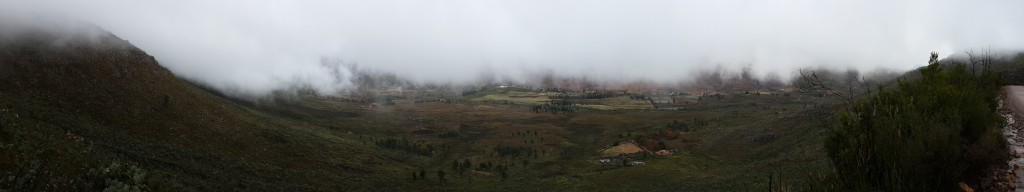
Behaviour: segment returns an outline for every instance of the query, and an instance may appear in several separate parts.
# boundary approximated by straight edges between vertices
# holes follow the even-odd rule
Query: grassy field
[[[826,170],[828,163],[820,144],[825,132],[824,122],[831,112],[820,106],[834,101],[796,94],[789,96],[758,96],[742,94],[729,95],[721,98],[704,99],[701,103],[674,110],[657,110],[633,107],[631,102],[619,102],[623,97],[593,100],[610,105],[608,111],[597,108],[570,113],[540,113],[531,111],[524,103],[545,103],[537,92],[493,91],[474,94],[459,103],[417,103],[398,100],[395,104],[368,108],[361,104],[323,98],[308,98],[286,105],[261,108],[280,117],[302,117],[297,119],[311,124],[330,128],[336,132],[360,135],[365,143],[392,138],[438,146],[432,155],[404,153],[415,162],[407,162],[409,170],[399,171],[398,177],[405,176],[406,185],[412,188],[468,190],[549,190],[654,190],[665,189],[726,191],[768,189],[770,184],[774,189],[800,189],[808,175]],[[673,139],[660,139],[668,149],[678,150],[674,155],[638,157],[645,165],[608,168],[597,162],[603,158],[600,151],[614,144],[661,131],[669,131],[680,136]],[[536,151],[536,155],[501,156],[499,147],[523,148],[528,151]],[[493,169],[479,168],[479,163],[508,165],[508,178],[503,178]],[[478,170],[462,172],[452,168],[453,160],[460,164],[467,160]],[[445,185],[439,186],[435,173],[438,169],[447,172]],[[428,174],[426,180],[412,181],[413,173],[424,169]],[[447,133],[455,136],[443,137]]]

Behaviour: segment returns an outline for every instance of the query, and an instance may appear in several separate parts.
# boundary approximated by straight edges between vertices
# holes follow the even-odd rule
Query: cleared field
[[[533,104],[531,105],[544,104],[551,99],[548,99],[546,94],[542,93],[526,92],[513,92],[506,94],[495,94],[487,95],[478,98],[474,98],[473,100],[480,101],[486,101],[509,102],[515,104]]]

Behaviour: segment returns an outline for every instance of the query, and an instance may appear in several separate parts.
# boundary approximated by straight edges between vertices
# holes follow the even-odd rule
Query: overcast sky
[[[493,74],[499,78],[523,79],[530,73],[546,71],[612,81],[627,80],[677,81],[687,79],[694,71],[720,65],[730,68],[751,67],[759,74],[774,72],[786,76],[800,67],[817,66],[871,70],[878,68],[906,70],[926,64],[928,52],[939,51],[943,56],[970,49],[1019,50],[1024,46],[1024,1],[831,1],[809,0],[745,1],[693,1],[521,0],[511,1],[469,0],[462,1],[422,0],[308,1],[260,0],[181,0],[167,1],[121,0],[78,1],[66,0],[0,0],[0,11],[67,15],[94,23],[131,42],[155,57],[177,75],[219,87],[235,87],[244,92],[260,93],[296,82],[305,82],[327,91],[343,89],[349,82],[332,80],[330,74],[347,74],[345,70],[325,71],[321,64],[323,58],[338,59],[374,70],[392,72],[417,81],[466,82],[480,78],[481,74]]]

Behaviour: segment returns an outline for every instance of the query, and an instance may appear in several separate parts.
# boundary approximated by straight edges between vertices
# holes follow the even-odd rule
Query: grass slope
[[[198,190],[207,191],[241,190],[250,191],[687,191],[733,191],[801,188],[809,174],[829,169],[822,145],[826,119],[830,119],[829,104],[835,101],[802,95],[756,95],[736,94],[689,103],[676,110],[652,110],[649,104],[624,97],[581,100],[584,110],[573,113],[536,113],[528,106],[548,101],[547,96],[527,89],[481,91],[452,102],[397,100],[391,105],[374,106],[340,99],[312,97],[267,106],[237,105],[176,78],[144,52],[109,34],[94,40],[63,41],[56,47],[53,34],[36,33],[0,46],[0,185],[0,189],[58,191],[70,191],[137,188],[164,191]],[[597,163],[601,148],[642,135],[664,131],[676,121],[687,126],[683,139],[664,139],[666,147],[680,150],[673,156],[647,158],[646,165],[608,169]],[[429,144],[436,152],[427,155],[410,153],[411,149],[390,149],[374,145],[389,138]],[[507,180],[494,167],[457,174],[451,162],[469,160],[474,166],[483,163],[507,166]],[[500,147],[524,147],[520,156],[497,156]],[[439,182],[437,171],[446,171],[447,182]],[[412,175],[421,171],[425,175],[414,180]]]
[[[258,190],[291,191],[332,190],[340,191],[369,190],[392,187],[386,183],[401,164],[388,163],[404,158],[388,152],[382,152],[354,139],[351,135],[327,131],[320,127],[269,116],[237,105],[203,91],[179,79],[158,64],[154,58],[111,34],[102,35],[96,39],[71,39],[44,31],[21,34],[18,39],[0,44],[0,177],[0,189],[36,191],[73,191],[131,187],[164,191],[197,190]]]

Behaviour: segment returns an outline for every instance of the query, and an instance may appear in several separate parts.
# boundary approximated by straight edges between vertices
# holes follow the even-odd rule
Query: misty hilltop
[[[506,1],[500,0],[254,1],[0,0],[0,191],[764,191],[1023,191],[1018,181],[1024,171],[1024,51],[1023,2],[1001,1],[890,2],[886,1],[827,2],[806,0],[763,1]]]
[[[354,72],[342,67],[324,67],[324,61],[335,61],[369,70],[388,72],[416,83],[453,84],[474,84],[478,81],[493,79],[500,82],[526,83],[536,75],[546,73],[601,82],[649,81],[661,84],[672,84],[694,80],[694,74],[720,67],[732,72],[749,67],[755,79],[778,75],[784,81],[791,79],[799,69],[821,67],[833,70],[870,71],[874,70],[907,71],[926,65],[919,57],[935,50],[946,55],[970,49],[990,49],[996,51],[1017,51],[1022,50],[1024,26],[1016,25],[1024,16],[1015,8],[1024,6],[1019,2],[997,1],[963,2],[955,1],[894,3],[886,1],[826,2],[803,0],[787,0],[779,2],[713,1],[677,2],[673,1],[629,2],[572,0],[563,2],[505,1],[498,0],[429,2],[399,1],[368,2],[348,1],[317,2],[237,1],[203,2],[195,1],[147,2],[123,0],[87,1],[54,0],[34,1],[0,1],[0,11],[8,15],[55,15],[85,20],[110,30],[160,59],[162,64],[178,76],[236,95],[261,95],[299,85],[330,93],[353,89]]]
[[[375,165],[360,162],[388,162],[385,154],[376,154],[349,136],[326,134],[320,129],[290,121],[270,118],[208,93],[176,77],[145,52],[106,31],[94,39],[62,36],[45,30],[27,30],[0,43],[0,105],[0,155],[0,171],[14,179],[0,182],[2,188],[16,190],[96,190],[121,188],[176,191],[181,190],[222,190],[233,189],[292,190],[339,189],[347,183],[359,183],[379,176]],[[312,184],[319,179],[330,182]],[[221,176],[226,174],[236,175],[230,178]],[[314,145],[321,150],[310,151]],[[270,176],[263,172],[276,172]],[[297,155],[305,158],[288,158]]]

